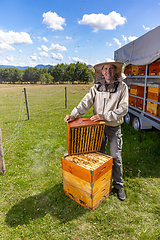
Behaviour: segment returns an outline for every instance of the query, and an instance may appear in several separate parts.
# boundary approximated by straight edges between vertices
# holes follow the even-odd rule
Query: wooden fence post
[[[67,110],[67,87],[65,87],[65,107]]]
[[[26,88],[24,88],[24,92],[25,98],[26,108],[27,112],[28,120],[30,120],[29,110],[28,105],[27,95]]]
[[[2,175],[4,175],[6,170],[5,168],[4,157],[2,143],[2,138],[1,127],[0,129],[0,170]]]

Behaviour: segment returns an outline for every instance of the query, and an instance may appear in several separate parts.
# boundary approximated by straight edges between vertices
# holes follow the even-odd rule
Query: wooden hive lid
[[[85,118],[78,118],[71,122],[67,123],[67,147],[68,153],[69,155],[85,153],[89,152],[93,152],[100,151],[101,144],[105,125],[105,121],[100,121],[94,122],[90,120],[90,116]]]
[[[150,83],[152,84],[146,84],[150,87],[160,88],[160,84]]]

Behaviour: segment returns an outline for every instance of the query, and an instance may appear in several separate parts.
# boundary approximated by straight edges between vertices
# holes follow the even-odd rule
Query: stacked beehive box
[[[84,207],[93,210],[100,204],[102,200],[109,196],[111,190],[112,182],[112,170],[113,158],[109,156],[102,154],[98,152],[100,150],[105,124],[103,121],[98,122],[94,122],[89,119],[91,118],[81,118],[67,124],[67,143],[68,155],[62,157],[62,165],[63,185],[63,189],[66,195]]]
[[[154,76],[160,76],[160,60],[157,60],[157,61],[150,64],[149,65],[149,75]]]
[[[135,76],[139,75],[139,66],[135,65],[132,65],[131,70],[131,76]]]
[[[125,67],[125,71],[124,72],[126,76],[139,76],[137,75],[144,76],[145,75],[146,67],[146,65],[139,66],[137,65],[129,65]]]
[[[147,99],[154,101],[154,102],[149,101],[147,101],[146,112],[152,115],[160,118],[160,104],[156,103],[155,102],[160,102],[160,84],[148,84],[148,86]]]
[[[137,108],[141,110],[143,109],[143,105],[144,101],[143,99],[140,99],[145,97],[144,96],[144,92],[145,84],[141,83],[137,83],[137,96],[140,97],[141,97],[141,98],[137,98]],[[148,90],[148,89],[147,85],[146,88],[146,94]]]
[[[146,65],[141,65],[143,66],[139,66],[139,73],[137,73],[141,76],[144,76],[146,71]]]
[[[126,66],[124,72],[126,76],[131,76],[131,66]]]
[[[133,96],[129,96],[129,104],[134,107],[138,106],[137,105],[137,98],[136,98],[138,91],[137,87],[137,83],[131,83],[130,88],[130,93],[131,95],[135,95],[135,97]]]

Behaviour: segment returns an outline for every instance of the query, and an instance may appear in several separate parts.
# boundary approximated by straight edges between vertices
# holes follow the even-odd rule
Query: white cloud
[[[41,40],[41,37],[39,36],[36,38],[39,40]]]
[[[46,52],[51,51],[55,51],[60,52],[67,51],[66,47],[64,46],[62,46],[58,44],[53,44],[49,47],[51,48],[46,47],[45,45],[41,45],[41,47],[37,47],[38,50],[41,51]]]
[[[10,62],[13,62],[14,61],[14,57],[11,55],[10,57],[6,57],[6,60]]]
[[[21,66],[26,66],[35,67],[37,64],[35,60],[35,62],[31,61],[32,58],[31,57],[26,59],[28,60],[24,63],[21,63]]]
[[[109,58],[108,58],[104,61],[107,62],[115,62],[113,59]]]
[[[97,28],[95,29],[91,32],[96,32],[94,33],[98,32],[99,29]]]
[[[41,48],[42,50],[47,52],[48,51],[50,50],[44,45],[41,45]]]
[[[77,50],[73,51],[77,53],[78,51]]]
[[[108,59],[105,59],[105,61],[102,62],[105,62],[116,62],[112,59],[110,58],[106,58]],[[103,63],[98,60],[93,64],[90,64],[93,66],[100,63]]]
[[[115,40],[116,45],[118,45],[119,49],[121,47],[121,43],[117,38],[113,38],[114,42]]]
[[[6,60],[2,60],[1,62],[0,60],[0,64],[5,65],[9,65],[9,62]]]
[[[73,38],[71,37],[66,36],[66,38],[64,39],[70,40]]]
[[[106,46],[112,46],[112,44],[108,42],[106,42]]]
[[[6,43],[2,41],[1,43],[0,41],[0,50],[3,50],[6,51],[4,50],[9,51],[13,51],[16,49],[14,48],[7,43]]]
[[[48,42],[48,39],[45,37],[43,37],[43,40],[46,42]]]
[[[77,57],[71,57],[73,58],[69,57],[69,60],[74,62],[78,62],[79,60],[79,62],[84,63],[85,61]]]
[[[24,51],[20,50],[18,51],[21,53]]]
[[[55,54],[56,53],[50,53],[52,54],[52,58],[53,58],[57,60],[63,60],[63,56],[59,53]]]
[[[143,28],[147,31],[151,30],[150,29],[149,27],[145,27],[143,24]]]
[[[123,34],[122,37],[125,42],[126,45],[127,42],[127,36],[126,38]]]
[[[32,60],[37,61],[37,56],[31,56],[31,58]]]
[[[43,52],[41,52],[38,54],[42,57],[51,57],[47,54],[49,53],[46,53],[44,50]]]
[[[32,60],[37,61],[37,54],[35,52],[31,57]]]
[[[0,31],[0,41],[4,42],[8,44],[22,45],[23,44],[31,44],[33,43],[31,39],[29,34],[25,32],[12,32],[14,31],[5,32],[1,30]]]
[[[42,15],[44,19],[43,19],[42,23],[48,25],[49,27],[50,28],[54,30],[52,31],[57,30],[64,30],[64,27],[63,29],[62,25],[66,25],[65,22],[65,18],[59,17],[57,14],[57,13],[49,11],[50,12],[44,13],[42,14],[44,15]]]
[[[130,42],[135,40],[136,39],[138,38],[135,36],[129,36],[128,39]]]
[[[67,51],[66,47],[65,46],[61,46],[58,44],[52,44],[50,48],[49,49],[49,50],[54,51],[60,52]]]
[[[125,24],[126,20],[126,18],[121,16],[120,13],[118,13],[114,11],[112,11],[107,15],[101,14],[103,13],[97,14],[87,14],[83,15],[83,17],[81,21],[78,21],[79,24],[90,25],[96,32],[100,29],[110,30],[115,29],[118,25],[122,25]]]

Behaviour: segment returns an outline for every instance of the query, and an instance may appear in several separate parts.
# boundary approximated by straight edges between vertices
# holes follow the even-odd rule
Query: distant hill
[[[16,68],[22,70],[24,70],[28,68],[30,66],[25,66],[23,67],[19,66],[5,65],[0,65],[0,68]],[[46,65],[40,64],[34,67],[37,67],[38,69],[43,68],[45,67],[48,68],[53,65]],[[87,65],[87,67],[93,67],[91,65]]]
[[[52,65],[46,65],[40,64],[36,66],[38,69],[46,67],[47,68],[48,68]],[[53,67],[54,67],[54,66],[53,65]]]
[[[14,68],[14,67],[18,69],[23,70],[27,69],[29,66],[25,66],[23,67],[19,66],[5,65],[0,65],[1,68]],[[37,67],[38,69],[46,67],[47,68],[48,68],[52,65],[46,65],[40,64],[34,67]],[[54,66],[53,65],[53,67],[54,67]]]

